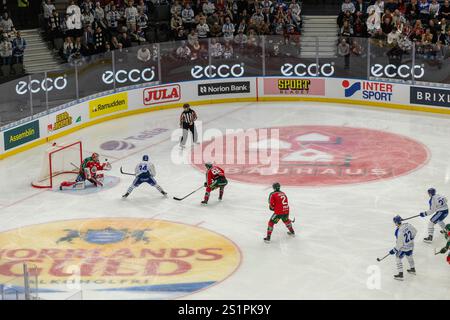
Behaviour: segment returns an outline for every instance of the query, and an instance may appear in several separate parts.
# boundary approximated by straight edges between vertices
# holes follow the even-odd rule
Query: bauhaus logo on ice
[[[388,101],[392,101],[393,89],[393,85],[391,84],[379,82],[357,81],[352,84],[348,80],[344,80],[341,85],[344,89],[344,93],[346,98],[352,97],[361,90],[361,95],[363,100]]]
[[[181,98],[181,86],[177,84],[172,85],[162,86],[157,86],[149,88],[144,89],[143,94],[143,101],[144,105],[150,105],[171,102],[179,101]]]

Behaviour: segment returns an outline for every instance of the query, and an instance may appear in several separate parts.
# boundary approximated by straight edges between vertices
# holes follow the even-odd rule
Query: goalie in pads
[[[103,186],[104,174],[97,171],[110,170],[112,165],[108,162],[100,163],[99,159],[99,155],[97,153],[93,153],[92,156],[85,159],[84,160],[80,168],[79,173],[75,181],[71,182],[69,181],[65,181],[60,184],[60,190],[79,189],[84,189],[86,180],[92,183],[96,187]]]

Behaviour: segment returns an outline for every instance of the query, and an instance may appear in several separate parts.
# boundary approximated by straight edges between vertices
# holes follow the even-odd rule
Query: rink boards
[[[4,127],[0,136],[0,160],[7,157],[68,134],[88,126],[117,118],[140,113],[179,107],[183,104],[204,105],[220,103],[262,101],[309,101],[352,104],[446,114],[450,114],[450,90],[437,87],[429,87],[389,82],[348,79],[311,77],[312,78],[282,77],[253,77],[251,78],[234,78],[191,81],[162,85],[151,83],[138,86],[121,88],[115,92],[104,92],[62,105],[41,116],[37,115],[33,120],[22,120]]]

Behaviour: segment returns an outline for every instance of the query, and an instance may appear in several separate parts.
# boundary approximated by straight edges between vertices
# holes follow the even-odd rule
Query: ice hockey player
[[[222,200],[224,192],[224,189],[228,182],[225,176],[223,168],[216,166],[209,162],[204,164],[207,169],[206,176],[206,181],[204,184],[205,189],[206,187],[204,199],[201,203],[207,205],[211,191],[215,190],[215,189],[219,188],[219,200]]]
[[[133,189],[137,187],[143,183],[147,183],[156,188],[162,195],[166,196],[167,194],[157,183],[154,177],[156,176],[156,172],[154,164],[150,162],[148,155],[144,155],[141,162],[136,165],[135,170],[135,178],[133,182],[130,186],[127,191],[122,197],[127,198],[133,190]]]
[[[429,210],[420,213],[420,216],[423,217],[433,214],[430,220],[428,227],[428,236],[423,240],[429,243],[433,241],[434,228],[435,224],[439,224],[443,231],[445,231],[445,226],[444,219],[447,217],[448,213],[447,199],[443,196],[436,194],[436,190],[433,188],[428,188],[428,195],[430,196],[429,205]]]
[[[440,251],[441,254],[445,254],[448,251],[447,261],[450,265],[450,224],[448,224],[446,225],[445,236],[447,240],[447,243],[445,247],[443,247]]]
[[[411,274],[416,274],[415,266],[413,257],[414,243],[414,239],[417,233],[417,230],[411,224],[407,223],[402,223],[402,218],[398,215],[393,218],[393,221],[396,226],[395,235],[396,239],[396,243],[395,247],[388,252],[392,255],[396,255],[396,259],[397,269],[399,273],[396,275],[394,275],[394,279],[398,280],[403,281],[403,267],[402,260],[406,255],[410,268],[406,271]]]
[[[269,209],[274,212],[269,221],[267,231],[267,235],[264,239],[265,243],[270,243],[271,237],[275,223],[276,225],[280,219],[281,219],[288,229],[287,234],[291,236],[295,236],[295,232],[292,226],[292,222],[289,218],[289,208],[288,199],[285,193],[280,191],[281,185],[277,182],[272,185],[274,191],[270,193],[269,198]]]
[[[94,153],[89,157],[85,158],[83,162],[80,167],[78,175],[75,181],[71,182],[65,181],[60,184],[60,190],[75,189],[84,189],[86,180],[92,183],[96,187],[103,186],[104,175],[97,171],[110,170],[112,165],[108,162],[100,163],[98,153]]]

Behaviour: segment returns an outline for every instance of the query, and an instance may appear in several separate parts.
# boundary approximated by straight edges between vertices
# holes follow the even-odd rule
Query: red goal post
[[[36,188],[53,188],[56,183],[60,180],[74,179],[73,175],[77,175],[83,160],[82,157],[82,141],[69,142],[71,143],[58,144],[54,143],[53,146],[45,151],[39,177],[30,184]]]

